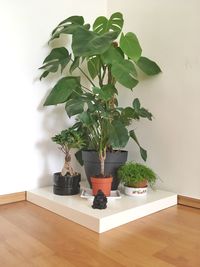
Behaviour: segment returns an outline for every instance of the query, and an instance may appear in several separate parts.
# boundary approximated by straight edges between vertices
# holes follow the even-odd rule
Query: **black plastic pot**
[[[54,181],[53,190],[54,194],[59,195],[74,195],[79,193],[80,191],[80,182],[81,178],[80,174],[78,174],[74,176],[67,175],[63,176],[62,177],[61,172],[56,172],[58,173],[54,173]]]
[[[120,151],[107,152],[106,154],[105,167],[105,174],[107,175],[111,175],[113,178],[112,187],[111,185],[111,190],[117,190],[117,189],[119,185],[120,181],[117,177],[117,171],[120,166],[124,164],[127,160],[128,152],[126,151],[118,150]],[[90,177],[94,176],[100,173],[100,163],[99,159],[98,154],[96,151],[88,150],[84,150],[86,151],[82,151],[82,158],[84,162],[84,166],[86,175],[91,188],[92,188]]]

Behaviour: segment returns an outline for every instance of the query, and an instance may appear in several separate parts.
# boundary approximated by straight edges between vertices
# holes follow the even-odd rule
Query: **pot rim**
[[[112,182],[113,178],[114,177],[111,176],[107,177],[98,177],[100,178],[95,177],[91,177],[91,182],[97,183],[108,182],[106,183]]]
[[[136,187],[128,186],[124,185],[124,187],[128,188],[139,189],[147,188],[148,186],[148,185],[144,187]]]
[[[61,172],[56,172],[52,175],[60,175],[60,177],[74,177],[81,176],[81,175],[82,174],[78,173],[74,175],[71,175],[67,174],[63,176],[61,174]]]
[[[116,153],[120,152],[121,153],[128,152],[128,150],[113,150],[112,152],[108,151],[105,153]],[[91,149],[85,149],[81,151],[84,152],[92,152],[99,153],[95,150]]]
[[[136,187],[132,186],[124,185],[124,187],[137,189],[146,188],[149,186],[147,185],[143,187]]]

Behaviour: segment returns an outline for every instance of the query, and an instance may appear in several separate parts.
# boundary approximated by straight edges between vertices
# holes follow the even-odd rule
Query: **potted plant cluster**
[[[73,128],[83,136],[85,145],[82,152],[77,153],[77,157],[79,161],[83,160],[88,180],[91,187],[90,176],[97,176],[101,178],[109,176],[113,176],[111,189],[116,190],[120,182],[117,176],[117,168],[127,161],[127,153],[122,150],[126,145],[131,137],[139,147],[142,158],[146,161],[147,153],[140,145],[134,130],[129,127],[133,121],[142,118],[152,119],[152,114],[146,109],[142,107],[138,98],[134,99],[131,106],[123,107],[118,105],[118,84],[131,91],[139,82],[138,70],[143,72],[147,75],[155,75],[161,72],[159,66],[154,62],[146,57],[142,56],[142,50],[139,42],[135,34],[131,32],[123,33],[122,30],[124,21],[122,13],[116,12],[108,19],[103,16],[98,17],[92,26],[84,22],[83,16],[73,16],[66,19],[60,23],[53,31],[49,42],[53,47],[53,42],[62,35],[66,36],[68,40],[72,40],[66,46],[62,46],[51,49],[50,53],[43,62],[41,79],[46,77],[52,73],[60,72],[60,77],[46,99],[44,105],[47,106],[51,105],[64,104],[66,112],[69,117],[76,116],[76,121]],[[83,158],[79,159],[82,154]]]
[[[74,195],[79,193],[80,191],[80,185],[81,175],[73,169],[71,161],[71,156],[70,151],[72,148],[76,148],[80,149],[84,144],[83,140],[81,136],[77,131],[72,128],[68,128],[70,129],[62,130],[60,134],[55,135],[52,139],[55,143],[59,145],[60,150],[65,154],[64,163],[64,165],[61,172],[54,173],[54,181],[53,190],[54,194],[61,195]]]
[[[152,187],[155,183],[157,179],[157,176],[153,170],[146,166],[142,164],[131,162],[125,164],[118,169],[118,176],[124,185],[125,194],[131,196],[139,196],[146,195],[148,184]]]

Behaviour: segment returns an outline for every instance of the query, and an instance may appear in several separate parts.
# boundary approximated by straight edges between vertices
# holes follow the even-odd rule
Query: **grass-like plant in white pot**
[[[150,168],[140,163],[128,162],[119,168],[118,172],[118,176],[119,178],[122,182],[124,184],[125,194],[131,196],[139,196],[146,195],[148,184],[152,187],[155,183],[157,179],[157,176],[154,171]]]
[[[52,137],[52,141],[58,144],[61,151],[65,154],[64,165],[61,172],[58,172],[54,173],[54,183],[53,190],[54,194],[61,195],[74,195],[79,193],[80,191],[80,184],[81,177],[79,173],[75,171],[73,167],[72,168],[70,149],[75,148],[80,149],[84,144],[84,142],[80,133],[71,127]]]

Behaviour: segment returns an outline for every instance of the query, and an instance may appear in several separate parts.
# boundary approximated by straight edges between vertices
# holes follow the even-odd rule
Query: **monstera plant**
[[[131,137],[139,147],[142,158],[146,161],[147,153],[140,145],[136,136],[135,131],[128,126],[132,125],[132,121],[142,118],[152,119],[152,114],[146,109],[141,106],[139,99],[133,99],[132,106],[122,107],[118,105],[118,90],[132,90],[139,83],[139,77],[138,73],[142,72],[149,76],[155,75],[161,72],[159,66],[153,61],[142,55],[142,49],[137,37],[133,32],[123,33],[122,30],[124,22],[122,14],[118,12],[111,15],[109,19],[103,16],[98,17],[95,21],[92,26],[84,21],[83,16],[72,16],[62,21],[52,32],[49,44],[53,47],[54,40],[60,38],[61,35],[67,39],[67,45],[58,47],[51,49],[50,53],[44,60],[42,68],[43,72],[40,79],[47,77],[49,74],[57,72],[59,77],[55,85],[46,99],[44,105],[47,106],[51,105],[64,104],[66,112],[69,117],[76,115],[77,122],[75,126],[85,135],[86,148],[97,151],[100,162],[98,171],[104,176],[105,172],[104,164],[109,152],[124,148]],[[124,163],[120,161],[120,165]]]

